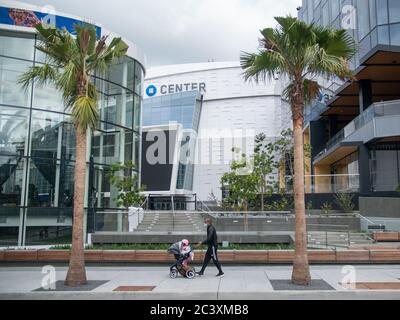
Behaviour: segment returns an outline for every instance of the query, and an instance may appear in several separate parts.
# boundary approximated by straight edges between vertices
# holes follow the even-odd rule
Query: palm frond
[[[25,73],[20,76],[18,80],[18,84],[22,86],[26,91],[30,85],[34,82],[37,84],[42,86],[48,83],[56,81],[59,74],[58,70],[47,64],[36,66],[30,67]]]
[[[263,51],[258,54],[254,54],[242,52],[240,59],[241,66],[244,70],[243,74],[245,81],[253,80],[257,83],[261,81],[271,80],[276,77],[277,73],[285,71],[286,66],[283,58],[278,52],[272,51]]]
[[[321,86],[317,83],[319,82],[307,79],[304,79],[303,84],[303,96],[305,104],[311,103],[313,101],[318,97],[321,91]],[[294,84],[292,81],[284,90],[282,96],[287,100],[292,104],[294,103],[293,98],[295,93],[295,89]]]
[[[86,130],[88,128],[95,128],[98,120],[97,100],[92,97],[86,95],[84,96],[78,96],[72,108],[72,113],[73,121],[76,127],[82,128]]]

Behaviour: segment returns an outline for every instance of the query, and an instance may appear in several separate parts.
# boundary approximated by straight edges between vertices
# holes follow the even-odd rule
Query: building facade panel
[[[216,198],[221,199],[222,195],[220,180],[223,174],[229,171],[230,162],[235,158],[232,149],[234,147],[249,155],[253,153],[255,135],[264,132],[271,141],[279,137],[281,131],[290,127],[290,113],[287,103],[281,100],[282,84],[280,79],[271,80],[266,83],[245,82],[242,75],[243,71],[238,62],[214,62],[212,63],[205,63],[165,66],[150,68],[145,81],[145,100],[189,90],[197,90],[203,95],[203,99],[196,148],[193,187],[192,191],[200,201],[208,201],[212,192]]]
[[[41,86],[37,84],[30,86],[25,92],[18,83],[19,77],[33,65],[43,63],[46,58],[34,47],[40,42],[32,25],[22,25],[18,17],[42,17],[41,8],[8,1],[9,7],[1,6],[0,31],[0,245],[30,245],[60,241],[69,242],[71,236],[75,153],[75,131],[70,115],[65,109],[60,92],[50,85]],[[115,63],[106,74],[92,74],[99,96],[99,106],[100,120],[96,130],[88,133],[87,171],[85,202],[88,232],[95,229],[93,212],[95,208],[117,208],[115,201],[117,190],[110,186],[106,178],[106,170],[112,163],[132,160],[137,166],[132,174],[139,175],[140,163],[142,84],[144,72],[142,56],[126,56]],[[56,27],[61,28],[73,21],[83,22],[60,13],[54,13],[56,18]],[[96,25],[100,37],[104,30],[100,25]],[[131,52],[140,52],[132,47]]]

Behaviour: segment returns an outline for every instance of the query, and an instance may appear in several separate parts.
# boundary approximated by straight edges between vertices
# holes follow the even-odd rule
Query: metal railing
[[[144,218],[144,209],[143,209],[147,201],[147,197],[142,204],[138,207],[132,207],[127,210],[124,208],[118,209],[104,210],[95,210],[94,217],[94,231],[113,231],[122,232],[123,224],[123,220],[124,215],[128,215],[128,230],[132,231],[137,229]]]
[[[395,100],[393,101],[374,103],[352,121],[344,128],[340,131],[333,137],[329,140],[326,146],[326,149],[322,151],[319,155],[326,153],[330,149],[342,141],[356,131],[377,117],[389,116],[396,115],[400,115],[400,100]]]
[[[305,175],[305,192],[314,194],[323,193],[357,193],[359,190],[359,174],[322,174],[318,175]],[[293,176],[285,176],[285,184],[287,192],[293,193]]]

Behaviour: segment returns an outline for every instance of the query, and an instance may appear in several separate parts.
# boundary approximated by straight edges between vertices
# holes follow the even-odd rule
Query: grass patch
[[[170,246],[170,244],[102,244],[97,244],[85,247],[88,250],[167,250]],[[294,249],[294,246],[290,244],[231,244],[227,247],[219,246],[218,250],[287,250]],[[71,246],[69,245],[57,245],[50,247],[50,250],[70,250]],[[202,249],[206,249],[206,246],[202,246]]]

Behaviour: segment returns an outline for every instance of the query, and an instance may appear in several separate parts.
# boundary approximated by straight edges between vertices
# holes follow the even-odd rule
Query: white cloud
[[[146,54],[150,65],[155,65],[175,63],[202,62],[212,59],[216,61],[231,60],[237,60],[241,50],[248,51],[254,51],[258,44],[258,30],[275,24],[273,17],[278,15],[297,14],[296,8],[301,5],[301,0],[154,0],[114,0],[110,1],[82,0],[52,0],[48,1],[36,0],[32,0],[28,2],[39,5],[52,5],[58,10],[92,19],[109,29],[123,36],[140,46]]]

